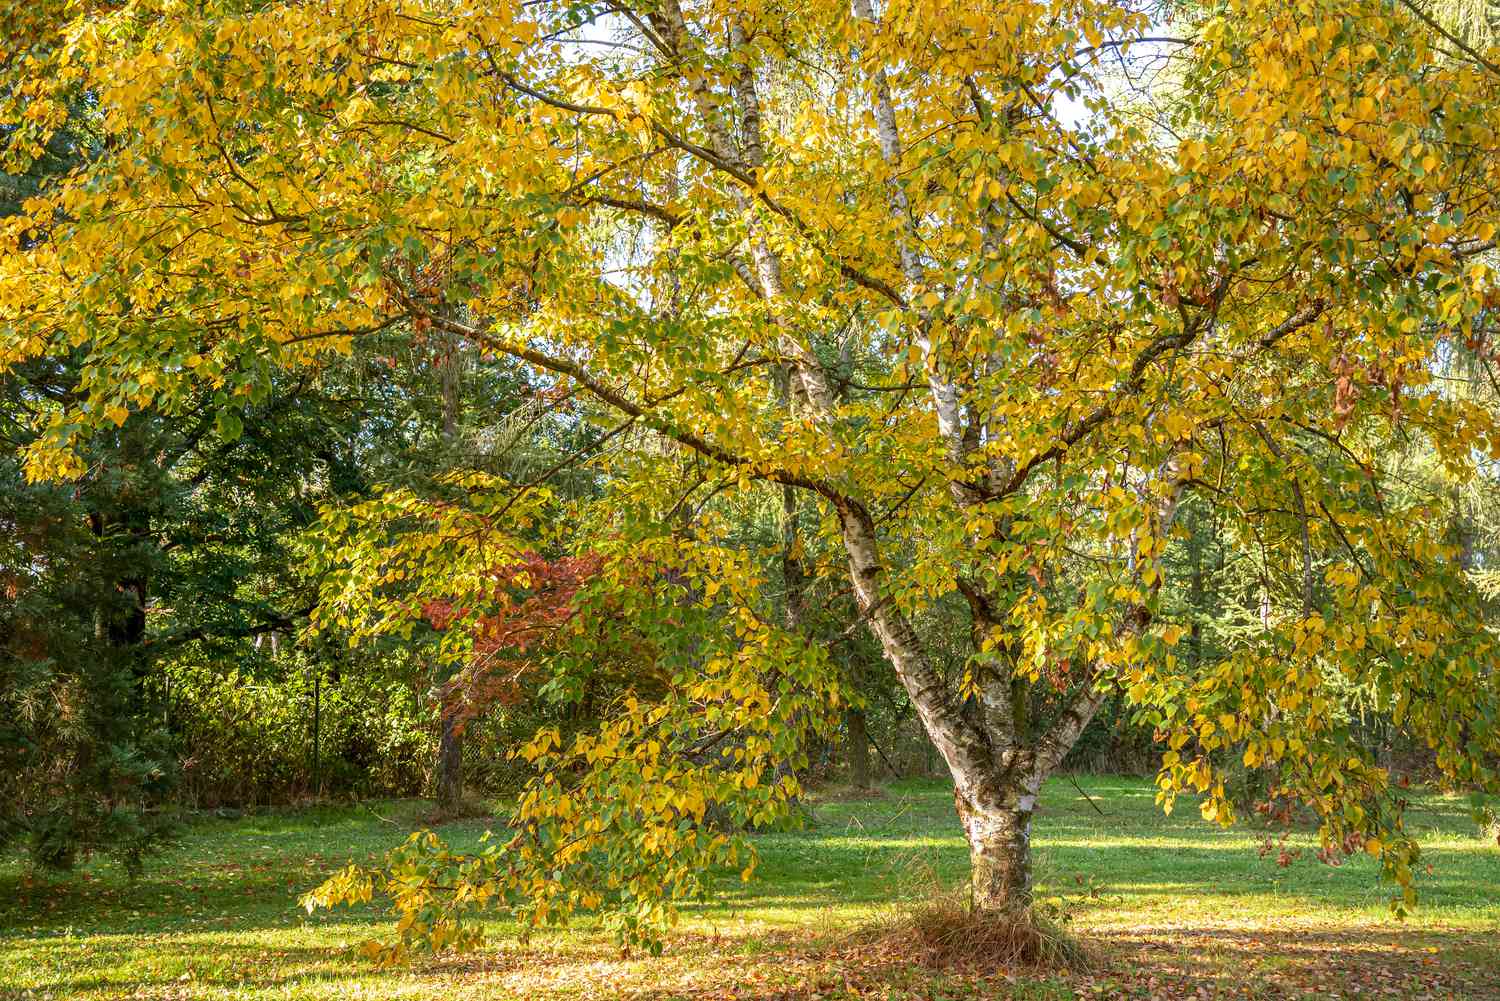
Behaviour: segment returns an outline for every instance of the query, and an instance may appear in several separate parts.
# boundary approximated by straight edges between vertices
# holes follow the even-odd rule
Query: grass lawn
[[[0,998],[315,998],[416,999],[674,997],[735,999],[958,998],[1500,998],[1500,846],[1482,841],[1461,800],[1419,796],[1411,816],[1435,868],[1416,916],[1399,923],[1388,917],[1388,891],[1365,856],[1333,869],[1313,860],[1310,838],[1293,837],[1306,851],[1286,868],[1256,851],[1265,833],[1249,827],[1225,831],[1202,822],[1189,802],[1168,819],[1156,809],[1149,781],[1094,777],[1081,781],[1103,817],[1065,779],[1048,784],[1036,827],[1040,898],[1061,898],[1073,930],[1102,960],[1091,972],[1066,971],[1043,977],[1010,970],[934,971],[912,964],[899,939],[856,932],[894,919],[890,900],[913,891],[915,872],[959,879],[967,864],[948,786],[937,782],[898,782],[869,800],[815,800],[808,831],[756,836],[762,862],[755,882],[726,877],[716,900],[689,908],[661,958],[623,958],[596,929],[582,925],[517,945],[497,920],[487,950],[390,971],[372,970],[350,947],[382,930],[384,918],[374,910],[305,916],[294,898],[348,859],[369,860],[409,832],[423,805],[407,801],[199,821],[133,886],[109,863],[90,865],[65,882],[27,876],[19,865],[0,862]],[[475,842],[486,825],[476,821],[446,825],[442,833],[457,846]]]

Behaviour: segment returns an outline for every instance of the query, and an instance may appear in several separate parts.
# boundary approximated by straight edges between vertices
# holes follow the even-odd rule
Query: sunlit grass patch
[[[1419,797],[1412,817],[1435,867],[1416,915],[1399,924],[1387,915],[1389,892],[1366,857],[1328,868],[1305,852],[1285,868],[1256,850],[1265,832],[1208,826],[1190,809],[1165,818],[1154,806],[1149,781],[1080,778],[1103,817],[1065,780],[1048,785],[1036,824],[1039,898],[1066,918],[1067,931],[1107,958],[1100,970],[1043,976],[1022,970],[933,970],[912,965],[899,953],[870,948],[868,930],[886,920],[917,866],[937,881],[961,881],[968,861],[947,786],[936,782],[895,782],[879,798],[810,800],[805,830],[756,836],[762,863],[751,884],[725,872],[714,899],[687,907],[663,957],[625,956],[591,924],[540,935],[523,948],[503,920],[489,922],[491,946],[480,953],[425,961],[405,970],[376,971],[352,954],[355,943],[384,931],[385,919],[373,909],[305,915],[295,897],[348,859],[369,860],[400,840],[422,814],[423,803],[390,803],[202,820],[134,886],[109,864],[92,864],[67,881],[27,877],[15,863],[0,868],[0,997],[294,999],[681,997],[794,998],[1066,998],[1212,996],[1234,997],[1500,998],[1500,848],[1482,839],[1457,798]],[[454,845],[476,845],[488,823],[470,818],[441,828]],[[1287,844],[1311,849],[1311,834],[1296,831]]]

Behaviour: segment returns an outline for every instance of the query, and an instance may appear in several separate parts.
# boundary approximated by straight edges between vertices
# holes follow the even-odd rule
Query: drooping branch
[[[426,310],[409,299],[405,304],[414,314],[424,318],[435,327],[457,334],[483,346],[575,381],[597,399],[669,438],[724,466],[747,469],[752,477],[809,490],[833,502],[846,501],[844,494],[827,481],[748,459],[699,435],[675,425],[654,410],[663,400],[638,402],[589,373],[578,363],[496,337],[478,328]]]

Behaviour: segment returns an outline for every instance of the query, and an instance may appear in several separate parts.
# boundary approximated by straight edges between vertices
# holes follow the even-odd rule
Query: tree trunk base
[[[1034,796],[1019,797],[1017,805],[976,807],[955,792],[956,805],[971,851],[971,903],[975,911],[1003,915],[1028,913],[1032,902],[1030,838],[1031,819],[1035,801]]]

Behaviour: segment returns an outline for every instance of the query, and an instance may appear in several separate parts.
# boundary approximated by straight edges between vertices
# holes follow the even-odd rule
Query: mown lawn
[[[1065,779],[1047,786],[1036,830],[1042,900],[1070,915],[1069,927],[1101,957],[1094,969],[1038,976],[1015,970],[930,970],[913,964],[901,938],[859,932],[894,920],[891,899],[919,893],[928,878],[957,879],[967,864],[948,787],[938,782],[898,782],[870,800],[816,800],[807,831],[756,836],[762,860],[757,879],[746,886],[727,876],[716,901],[690,908],[662,958],[624,957],[596,930],[583,925],[517,945],[497,920],[488,950],[427,961],[396,971],[376,971],[351,952],[353,944],[380,932],[384,918],[373,910],[307,916],[296,907],[295,896],[345,861],[369,859],[406,835],[420,814],[421,803],[388,803],[199,821],[133,886],[109,863],[94,864],[65,882],[27,876],[17,864],[0,862],[0,998],[503,998],[684,997],[768,1001],[778,998],[1272,998],[1500,998],[1500,847],[1481,839],[1461,800],[1418,796],[1413,817],[1434,868],[1417,915],[1399,923],[1388,917],[1388,891],[1364,856],[1333,869],[1314,860],[1307,836],[1292,837],[1304,854],[1285,868],[1256,850],[1266,833],[1249,827],[1225,831],[1202,822],[1189,802],[1168,818],[1156,810],[1149,781],[1092,777],[1080,781],[1103,816]],[[486,825],[477,821],[446,825],[443,835],[459,846],[476,841]]]

